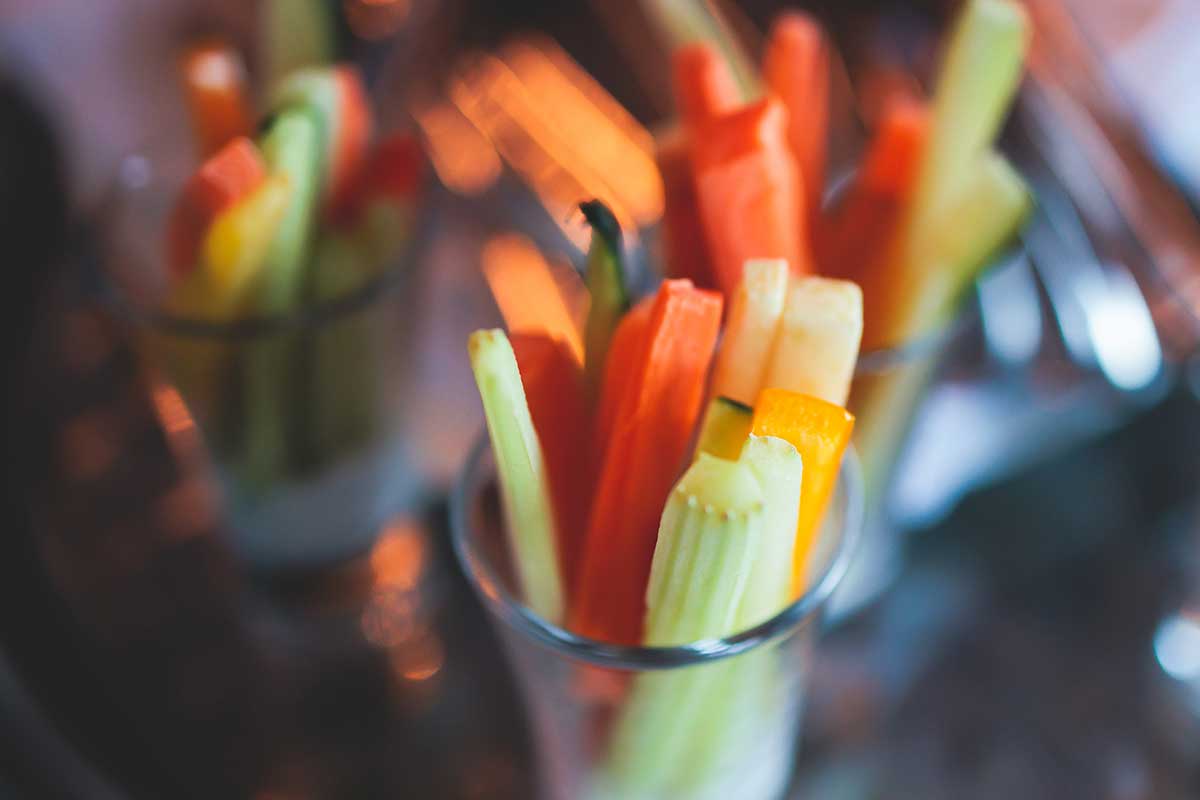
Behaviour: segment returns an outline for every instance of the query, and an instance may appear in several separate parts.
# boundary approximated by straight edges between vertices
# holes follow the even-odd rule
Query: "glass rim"
[[[766,621],[727,637],[701,640],[684,645],[660,647],[618,645],[580,636],[539,616],[511,594],[485,560],[475,556],[469,542],[469,505],[482,483],[484,457],[491,447],[485,430],[478,437],[454,485],[450,499],[451,540],[461,568],[485,607],[505,625],[564,656],[600,667],[629,671],[661,670],[709,663],[745,653],[793,633],[803,622],[813,620],[825,606],[847,572],[862,533],[865,500],[860,462],[852,444],[847,448],[838,475],[837,490],[847,493],[842,536],[822,572],[802,595]]]

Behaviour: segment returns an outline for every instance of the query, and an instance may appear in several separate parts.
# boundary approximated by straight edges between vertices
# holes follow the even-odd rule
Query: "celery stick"
[[[471,335],[468,346],[472,367],[483,404],[486,421],[496,462],[507,523],[509,546],[524,599],[534,612],[555,624],[561,619],[564,605],[547,479],[540,445],[532,423],[521,378],[510,342],[501,330],[480,330]]]
[[[733,460],[738,457],[751,431],[753,419],[753,408],[726,397],[717,397],[710,402],[701,427],[696,448],[697,455],[704,453],[720,458]]]
[[[991,145],[1007,113],[1020,81],[1024,57],[1030,38],[1030,26],[1025,10],[1013,0],[969,0],[959,17],[951,34],[934,92],[933,125],[917,188],[915,211],[917,228],[937,224],[937,216],[975,159]]]
[[[943,223],[912,243],[907,257],[912,268],[925,276],[908,305],[899,309],[901,314],[896,322],[907,336],[933,321],[944,318],[963,289],[974,277],[1016,234],[1027,218],[1033,206],[1032,198],[1022,178],[1002,156],[991,150],[975,163],[942,215]]]
[[[256,285],[254,304],[257,315],[272,316],[293,312],[303,300],[305,268],[309,260],[315,225],[315,214],[320,182],[321,138],[314,118],[306,110],[287,110],[275,120],[261,142],[263,158],[272,174],[286,175],[296,190],[266,256],[266,267]],[[244,361],[243,392],[244,467],[248,481],[265,488],[286,474],[292,455],[289,443],[297,426],[298,401],[295,383],[299,341],[290,332],[279,332],[250,344]]]
[[[332,61],[334,54],[334,20],[331,5],[327,0],[264,0],[261,9],[260,29],[262,33],[260,44],[265,89],[271,89],[292,72],[303,67],[322,65]]]
[[[645,643],[652,646],[682,644],[735,633],[738,611],[761,543],[765,516],[763,492],[750,466],[702,454],[673,489],[663,514],[648,585]],[[622,798],[670,791],[686,778],[680,773],[697,721],[702,720],[711,696],[708,689],[720,683],[724,663],[639,676],[613,735],[604,779]]]
[[[859,286],[847,281],[808,276],[795,279],[788,294],[787,303],[762,385],[763,388],[779,388],[814,396],[838,405],[845,405],[858,356],[863,330],[863,296]]]
[[[799,452],[791,443],[776,437],[751,435],[745,442],[739,461],[751,469],[763,492],[765,512],[764,532],[760,549],[754,559],[750,577],[738,612],[736,628],[746,629],[765,621],[783,609],[791,598],[793,552],[796,540],[803,466]]]
[[[606,359],[611,339],[622,316],[629,307],[630,299],[625,283],[622,236],[618,222],[610,210],[597,199],[580,204],[580,208],[593,231],[592,239],[587,258],[586,280],[590,296],[590,304],[585,327],[585,374],[590,395],[594,398],[598,397]]]
[[[786,261],[775,259],[746,261],[742,279],[732,300],[723,343],[717,360],[713,382],[713,392],[751,406],[762,387],[772,345],[786,301],[789,271]]]

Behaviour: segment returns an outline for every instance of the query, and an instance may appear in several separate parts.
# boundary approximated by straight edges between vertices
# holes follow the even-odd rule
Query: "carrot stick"
[[[208,158],[238,136],[249,136],[253,131],[253,115],[248,90],[246,69],[240,54],[226,42],[212,39],[200,42],[188,48],[180,58],[185,99],[188,106],[201,155]]]
[[[679,112],[686,126],[691,128],[711,117],[730,112],[739,105],[741,98],[739,89],[728,67],[720,53],[711,45],[699,42],[680,47],[673,55],[673,87]]]
[[[780,14],[770,32],[763,59],[763,72],[766,83],[780,98],[788,112],[788,142],[797,163],[803,188],[804,204],[801,213],[807,228],[813,231],[820,212],[824,188],[828,132],[830,77],[829,54],[821,29],[813,18],[800,12]]]
[[[716,286],[711,259],[698,209],[688,135],[684,129],[678,127],[658,139],[656,158],[664,186],[663,241],[667,277],[691,279],[697,287],[712,288]]]
[[[173,275],[179,277],[189,272],[197,266],[200,247],[210,226],[217,216],[258,187],[267,178],[267,171],[258,148],[246,137],[238,137],[227,144],[205,162],[187,182],[169,220],[167,234],[168,262]]]
[[[585,531],[589,488],[588,469],[580,469],[581,455],[588,453],[588,415],[580,367],[568,345],[546,334],[514,333],[509,337],[514,350],[533,423],[542,447],[556,524],[559,562],[566,589],[572,587],[578,555]]]
[[[832,276],[868,284],[873,269],[879,269],[900,226],[915,183],[928,136],[930,117],[927,105],[907,97],[888,104],[859,171],[855,174],[845,196],[825,219],[818,237],[817,257],[823,271]],[[868,300],[869,306],[886,299],[872,296]]]
[[[611,342],[606,365],[593,442],[593,453],[596,459],[595,467],[597,471],[602,464],[607,448],[613,437],[619,412],[633,401],[627,400],[641,380],[640,366],[645,362],[643,355],[656,306],[655,298],[651,296],[640,301],[623,317]]]
[[[784,140],[787,114],[776,98],[766,98],[729,114],[710,120],[692,140],[692,156],[699,209],[718,287],[728,295],[737,288],[746,259],[784,258],[794,271],[803,274],[812,272],[806,236],[797,222],[803,204],[795,161]]]
[[[697,289],[687,280],[665,281],[656,296],[645,332],[643,345],[638,360],[621,362],[633,377],[628,384],[619,382],[605,386],[604,393],[617,392],[620,401],[612,424],[615,430],[603,461],[578,576],[577,592],[571,610],[572,629],[581,635],[629,645],[639,643],[645,610],[645,594],[662,508],[685,458],[704,394],[706,376],[713,354],[721,318],[722,298],[718,294]],[[644,323],[635,316],[631,325],[638,328]],[[622,344],[619,329],[613,352]]]
[[[710,45],[696,43],[679,48],[673,56],[673,86],[682,124],[659,139],[656,157],[664,185],[665,202],[663,219],[668,277],[691,279],[700,288],[715,287],[710,256],[699,215],[689,142],[709,118],[731,112],[740,103],[740,92],[728,66],[717,50]]]

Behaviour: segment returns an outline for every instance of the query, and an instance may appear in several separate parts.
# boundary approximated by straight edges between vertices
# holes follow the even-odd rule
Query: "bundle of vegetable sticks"
[[[561,340],[547,333],[478,331],[468,346],[495,456],[512,560],[523,599],[535,613],[582,636],[622,645],[671,646],[731,635],[775,616],[807,588],[824,515],[856,420],[845,408],[865,328],[871,346],[907,340],[941,322],[966,283],[1020,227],[1031,202],[1024,183],[992,145],[1018,85],[1029,25],[1013,0],[969,0],[952,30],[932,100],[898,99],[887,107],[861,164],[833,208],[822,207],[830,46],[818,26],[803,14],[786,14],[771,29],[763,63],[764,97],[747,100],[716,46],[692,43],[677,50],[674,65],[680,124],[659,141],[659,162],[666,189],[666,278],[652,297],[631,298],[625,286],[621,233],[608,210],[593,200],[582,207],[593,234],[585,270],[590,297],[581,362]],[[790,670],[767,653],[741,655],[730,662],[637,678],[610,737],[604,779],[614,797],[704,797],[705,776],[755,747],[743,737],[723,735],[752,708],[771,727],[769,695]]]
[[[368,94],[355,67],[329,63],[333,50],[333,20],[327,4],[313,0],[272,0],[263,4],[262,122],[255,136],[249,73],[238,51],[220,39],[205,39],[187,47],[180,60],[182,82],[202,162],[181,190],[168,222],[166,254],[170,282],[164,310],[174,318],[220,324],[251,318],[279,318],[347,295],[374,280],[408,239],[423,162],[415,137],[402,133],[376,138]],[[287,476],[317,468],[371,437],[378,391],[370,313],[350,312],[308,331],[278,330],[238,340],[168,335],[162,354],[185,399],[197,407],[215,448],[233,463],[243,485],[264,491]]]

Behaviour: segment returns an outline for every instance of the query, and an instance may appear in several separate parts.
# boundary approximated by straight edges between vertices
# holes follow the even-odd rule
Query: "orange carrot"
[[[723,305],[720,294],[697,289],[688,280],[667,280],[656,295],[646,323],[641,307],[629,313],[616,334],[608,363],[622,365],[626,373],[625,381],[605,382],[601,408],[610,403],[616,410],[609,423],[613,430],[601,468],[569,620],[574,631],[593,638],[630,645],[639,642],[644,614],[644,598],[662,507],[685,459],[704,395],[706,378],[715,346]],[[638,352],[635,360],[624,360],[619,347]]]
[[[183,275],[196,266],[198,253],[207,230],[218,215],[259,186],[267,178],[267,170],[257,147],[246,137],[238,137],[227,144],[205,162],[187,182],[169,220],[167,234],[168,262],[173,276]]]
[[[715,288],[711,260],[698,210],[688,137],[685,130],[679,128],[671,131],[658,140],[656,157],[664,188],[663,241],[667,277],[691,279],[700,288]]]
[[[802,201],[795,161],[785,141],[786,112],[777,99],[766,98],[734,112],[709,120],[692,140],[692,161],[696,176],[698,206],[711,256],[718,287],[729,296],[739,284],[744,261],[754,258],[784,258],[795,272],[806,274],[812,271],[805,235],[797,222]]]
[[[692,128],[711,117],[727,113],[737,107],[741,99],[740,91],[723,57],[714,47],[705,43],[693,43],[677,49],[673,56],[673,87],[679,112],[686,126]]]
[[[740,103],[740,91],[724,59],[713,46],[698,43],[681,47],[673,55],[673,86],[682,125],[663,136],[658,143],[657,162],[663,180],[665,200],[663,222],[667,276],[675,278],[688,278],[701,288],[715,288],[711,262],[697,205],[694,173],[691,166],[690,140],[708,119],[731,111]]]
[[[510,338],[521,376],[532,420],[540,442],[549,483],[555,520],[560,569],[567,589],[573,586],[578,555],[585,531],[589,488],[586,454],[589,434],[587,405],[583,390],[581,368],[567,344],[546,334],[530,333],[511,333]]]
[[[804,204],[801,210],[808,230],[815,230],[815,222],[819,219],[824,188],[828,132],[830,77],[829,53],[820,26],[809,16],[799,12],[789,12],[779,16],[772,27],[765,50],[762,69],[766,83],[781,99],[788,112],[788,142],[797,163],[803,188]]]
[[[818,241],[818,261],[823,271],[832,276],[864,283],[869,281],[871,270],[880,266],[899,227],[915,181],[928,134],[930,118],[929,109],[924,103],[904,97],[889,104],[880,119],[880,124],[861,166],[837,206],[825,219]]]
[[[245,65],[239,53],[227,43],[214,39],[200,42],[188,48],[180,58],[185,99],[189,108],[201,155],[208,158],[238,136],[250,136],[253,131],[253,115],[249,95]]]

